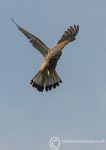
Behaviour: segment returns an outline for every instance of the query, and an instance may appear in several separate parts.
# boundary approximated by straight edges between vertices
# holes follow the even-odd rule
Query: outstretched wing
[[[24,29],[19,26],[13,19],[11,19],[12,21],[18,28],[29,40],[29,41],[33,46],[34,47],[39,50],[40,54],[41,52],[44,57],[45,57],[46,54],[47,56],[48,50],[49,48],[39,39]]]
[[[74,27],[70,26],[71,27],[66,30],[68,31],[65,31],[63,35],[60,40],[59,40],[57,44],[61,44],[60,43],[65,41],[68,40],[69,40],[70,43],[71,41],[75,40],[75,38],[79,30],[79,25],[76,26],[75,24]]]

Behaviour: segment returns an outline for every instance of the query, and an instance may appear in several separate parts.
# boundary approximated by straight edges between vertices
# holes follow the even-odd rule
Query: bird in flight
[[[73,41],[76,39],[76,36],[79,30],[79,25],[70,26],[64,33],[61,38],[53,48],[49,48],[38,38],[27,31],[21,27],[12,19],[11,19],[12,21],[18,28],[29,40],[29,41],[32,45],[35,48],[42,54],[44,58],[40,68],[38,72],[32,79],[30,83],[32,86],[36,88],[39,92],[48,91],[57,87],[62,81],[57,73],[55,69],[56,69],[57,63],[60,58],[60,57],[62,53],[62,48],[63,50],[64,46]]]

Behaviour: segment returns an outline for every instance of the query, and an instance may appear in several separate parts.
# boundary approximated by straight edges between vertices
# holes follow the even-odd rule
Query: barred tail
[[[60,78],[55,70],[46,69],[44,72],[39,72],[35,75],[31,81],[31,83],[30,83],[33,87],[37,88],[38,91],[43,92],[44,88],[46,91],[53,89],[51,88],[55,88],[60,85],[58,84],[62,82]]]

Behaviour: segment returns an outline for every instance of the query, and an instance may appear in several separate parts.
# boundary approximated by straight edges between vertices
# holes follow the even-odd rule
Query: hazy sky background
[[[106,140],[106,0],[32,0],[0,0],[0,150],[49,150],[49,141],[52,136],[58,136],[62,140],[72,139],[81,140],[102,140],[102,139]],[[80,31],[75,41],[64,48],[63,54],[57,68],[57,71],[63,81],[63,84],[55,90],[47,93],[40,93],[30,86],[30,81],[37,72],[41,63],[42,57],[39,52],[30,45],[25,37],[17,29],[10,19],[13,17],[18,24],[38,37],[47,44],[48,47],[53,47],[60,38],[64,31],[71,25],[75,24],[80,26]],[[65,150],[105,150],[106,148],[106,143],[104,144],[62,144],[60,149]]]

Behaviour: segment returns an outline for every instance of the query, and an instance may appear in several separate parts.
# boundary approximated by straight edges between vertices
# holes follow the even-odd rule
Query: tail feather
[[[53,88],[55,88],[60,85],[58,84],[62,82],[56,71],[54,70],[46,69],[48,70],[46,70],[43,72],[38,72],[33,78],[30,83],[33,87],[37,88],[37,90],[41,92],[45,89],[45,91],[48,91],[52,89]]]
[[[46,72],[46,76],[45,85],[45,90],[47,91],[52,89],[52,81],[51,76],[48,75],[48,72]]]
[[[38,91],[42,92],[44,90],[43,83],[43,75],[39,72],[38,72],[35,77],[31,80],[30,85],[31,83],[33,87],[37,88]]]
[[[55,77],[54,73],[53,71],[52,82],[53,88],[56,88],[56,85],[55,84],[57,81]]]

